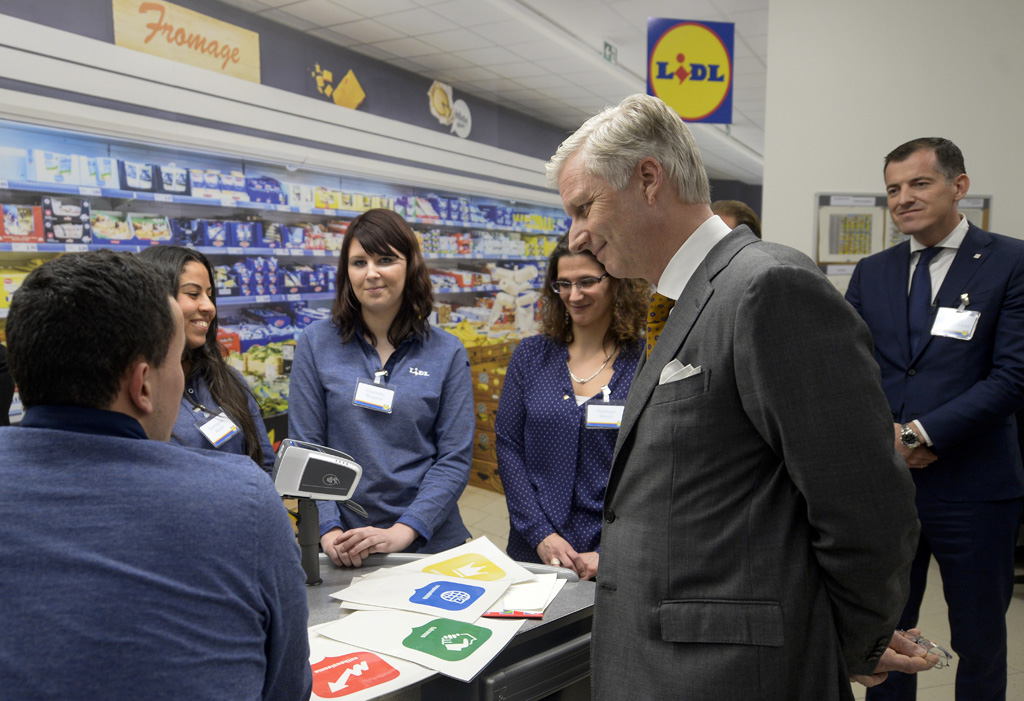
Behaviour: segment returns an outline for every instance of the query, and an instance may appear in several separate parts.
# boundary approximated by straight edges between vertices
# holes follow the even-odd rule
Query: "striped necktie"
[[[647,356],[648,358],[654,346],[662,332],[665,326],[671,310],[675,303],[675,301],[656,292],[652,296],[649,305],[647,320]]]

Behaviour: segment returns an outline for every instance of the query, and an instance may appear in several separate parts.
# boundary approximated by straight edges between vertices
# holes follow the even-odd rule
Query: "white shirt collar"
[[[958,250],[965,237],[969,227],[969,223],[965,215],[959,213],[960,221],[956,227],[943,239],[934,246],[937,248],[948,248]],[[922,250],[926,247],[911,236],[910,241],[910,253],[911,255]]]
[[[676,301],[692,276],[714,246],[732,231],[718,215],[714,215],[702,223],[679,248],[669,262],[657,284],[657,292]]]

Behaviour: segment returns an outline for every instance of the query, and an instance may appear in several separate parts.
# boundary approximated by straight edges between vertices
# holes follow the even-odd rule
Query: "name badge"
[[[353,404],[360,407],[390,414],[394,403],[394,397],[395,391],[381,385],[361,381],[357,383]]]
[[[218,448],[226,442],[240,430],[226,414],[222,412],[219,414],[213,415],[208,418],[204,416],[196,420],[196,426],[207,440],[214,448]]]
[[[958,339],[966,341],[971,340],[975,331],[981,313],[976,311],[969,311],[962,309],[955,309],[951,307],[940,307],[937,311],[936,318],[931,331],[931,335]]]
[[[618,404],[599,403],[595,402],[587,406],[586,424],[586,428],[591,429],[618,429],[621,425],[622,418],[624,410],[624,405]]]

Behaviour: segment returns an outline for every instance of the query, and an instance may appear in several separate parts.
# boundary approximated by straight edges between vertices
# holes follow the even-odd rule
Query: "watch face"
[[[904,429],[901,435],[901,440],[904,445],[911,448],[917,448],[920,444],[920,439],[912,430]]]

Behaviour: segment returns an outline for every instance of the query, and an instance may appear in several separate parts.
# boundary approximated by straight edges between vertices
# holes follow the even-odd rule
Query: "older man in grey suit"
[[[892,417],[881,389],[868,328],[808,258],[792,249],[760,241],[744,225],[732,231],[710,210],[709,184],[698,149],[684,123],[660,99],[638,94],[592,118],[563,143],[547,168],[571,219],[570,248],[591,250],[613,276],[645,278],[657,286],[648,335],[648,359],[642,361],[627,401],[607,490],[593,637],[593,685],[596,699],[851,700],[850,675],[869,685],[879,682],[887,669],[928,669],[930,661],[894,654],[894,626],[905,601],[908,575],[918,532],[912,484],[892,447]],[[662,331],[660,317],[672,309]]]

